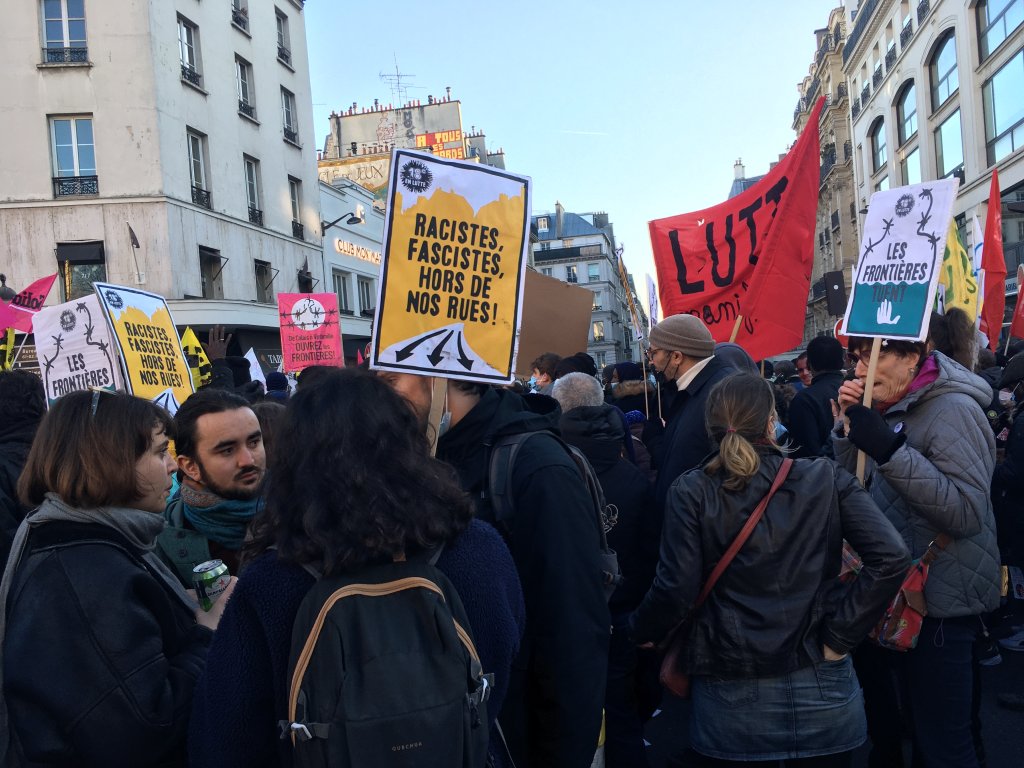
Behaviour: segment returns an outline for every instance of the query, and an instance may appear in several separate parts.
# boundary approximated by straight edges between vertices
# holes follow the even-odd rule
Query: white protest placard
[[[646,274],[646,280],[649,309],[649,321],[650,327],[652,330],[658,321],[659,303],[657,288],[653,279],[650,274]]]
[[[116,353],[105,318],[95,295],[89,295],[79,299],[40,309],[33,317],[33,329],[40,369],[48,405],[69,392],[98,388],[113,390],[124,388]]]
[[[948,178],[874,193],[871,199],[843,328],[845,335],[921,341],[927,337],[928,321],[933,304],[958,182],[957,178]]]
[[[396,150],[393,157],[379,289],[370,359],[371,368],[493,383],[512,382],[529,245],[530,179],[476,163],[440,159],[424,153]]]

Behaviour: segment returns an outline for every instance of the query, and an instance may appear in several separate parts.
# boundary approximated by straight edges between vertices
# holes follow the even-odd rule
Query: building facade
[[[843,54],[843,70],[849,86],[858,214],[865,214],[873,192],[926,180],[955,176],[961,180],[954,211],[966,244],[972,245],[971,227],[966,225],[975,215],[984,228],[992,171],[998,168],[1002,197],[1004,255],[1007,263],[1007,324],[1017,297],[1016,269],[1024,260],[1024,12],[1024,0],[921,0],[913,4],[904,0],[868,0],[855,11]]]
[[[608,364],[639,359],[640,352],[627,303],[627,291],[632,292],[638,311],[642,311],[630,282],[624,285],[619,273],[613,227],[606,212],[578,214],[566,212],[561,204],[556,202],[555,211],[532,216],[532,229],[538,240],[532,244],[533,266],[544,275],[586,288],[594,294],[587,351],[594,359],[599,369]],[[646,323],[646,318],[640,317],[640,323]]]
[[[463,127],[460,101],[451,99],[449,87],[444,97],[429,96],[426,104],[414,100],[396,108],[389,104],[385,106],[375,99],[371,107],[360,108],[354,103],[342,113],[334,112],[330,115],[330,134],[326,137],[319,161],[320,180],[332,184],[341,179],[353,181],[372,191],[380,206],[384,203],[390,171],[390,155],[394,148],[428,151],[441,158],[476,161],[492,167],[505,169],[503,150],[488,152],[485,134],[474,126],[467,132]]]
[[[320,181],[321,209],[325,226],[323,240],[323,269],[328,284],[321,290],[337,294],[346,362],[357,362],[362,350],[370,340],[372,333],[372,321],[378,295],[384,221],[384,211],[374,207],[374,194],[352,181],[340,178],[333,186]]]
[[[858,259],[857,211],[853,165],[853,145],[851,137],[849,90],[843,70],[843,54],[847,33],[846,9],[840,6],[830,12],[827,27],[815,31],[816,53],[808,74],[798,86],[800,97],[794,112],[793,128],[798,135],[802,132],[819,97],[826,99],[818,124],[821,161],[815,240],[815,251],[804,331],[804,344],[816,336],[833,334],[837,317],[828,311],[824,274],[837,271],[842,273],[844,295],[850,289],[850,271]]]
[[[3,241],[2,269],[19,289],[41,275],[60,273],[50,304],[90,293],[92,281],[106,280],[162,294],[169,300],[177,323],[201,329],[217,323],[231,326],[242,348],[279,349],[276,293],[304,291],[323,277],[319,225],[319,194],[302,0],[235,0],[226,4],[184,0],[149,0],[131,5],[64,0],[15,3],[6,17],[0,60],[8,77],[5,93],[5,141],[0,153],[0,218]]]

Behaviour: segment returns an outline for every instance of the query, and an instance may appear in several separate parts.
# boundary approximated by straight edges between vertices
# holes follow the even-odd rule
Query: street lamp
[[[355,210],[345,214],[330,222],[321,221],[321,235],[323,236],[327,229],[337,224],[343,219],[347,218],[346,224],[350,226],[365,223],[365,210],[362,204],[356,206]]]

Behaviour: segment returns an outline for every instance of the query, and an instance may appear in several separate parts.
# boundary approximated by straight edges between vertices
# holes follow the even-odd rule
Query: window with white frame
[[[873,126],[870,132],[870,138],[872,162],[872,173],[878,172],[884,168],[887,162],[887,151],[884,120],[878,119]]]
[[[551,277],[552,275],[552,268],[547,267],[549,268],[541,268],[541,273],[546,276]]]
[[[595,321],[592,325],[592,333],[594,343],[605,341],[604,321]]]
[[[574,265],[567,265],[566,268],[566,283],[578,283],[577,274],[577,267]]]
[[[178,34],[181,75],[182,79],[196,86],[201,87],[201,71],[199,51],[199,31],[197,26],[183,17],[178,15]]]
[[[298,133],[295,104],[295,96],[289,91],[282,87],[281,92],[282,115],[284,138],[293,144],[298,142]]]
[[[374,307],[373,284],[372,279],[364,277],[358,277],[357,281],[360,309],[361,314],[367,315],[373,312]]]
[[[538,232],[545,232],[549,231],[549,217],[545,216],[542,216],[537,218],[537,226]]]
[[[84,7],[84,0],[43,0],[43,15],[44,63],[53,63],[87,62],[87,46]]]
[[[350,292],[351,277],[350,273],[338,270],[332,270],[332,278],[334,291],[338,298],[339,311],[344,314],[352,315]]]
[[[980,60],[984,62],[1000,44],[1024,22],[1024,0],[981,0],[976,7],[980,46]]]
[[[982,89],[985,126],[985,134],[988,165],[993,165],[1024,145],[1024,49],[1022,49],[1001,68],[984,84]]]
[[[899,146],[903,145],[917,134],[916,91],[914,81],[910,81],[903,87],[897,99],[897,119],[898,141]]]
[[[937,174],[939,178],[950,176],[962,168],[964,161],[960,110],[956,109],[935,131],[935,138],[937,169]]]
[[[286,65],[291,66],[291,58],[289,26],[288,18],[286,14],[280,10],[275,8],[277,43],[278,50],[277,55],[278,59]]]
[[[301,221],[301,182],[293,177],[289,177],[288,182],[292,221],[297,222]]]
[[[902,184],[907,185],[916,184],[922,181],[921,175],[919,147],[915,146],[911,151],[907,152],[901,164]]]
[[[54,176],[61,177],[95,176],[96,172],[95,153],[92,116],[63,116],[50,118],[52,155]]]
[[[210,204],[209,186],[207,177],[206,144],[206,136],[193,130],[187,130],[186,135],[190,177],[193,203],[209,208]]]
[[[250,222],[263,225],[263,214],[261,206],[259,160],[248,156],[243,156],[244,164],[245,186],[249,217]]]
[[[588,263],[587,267],[588,269],[588,282],[595,282],[600,280],[600,263]]]
[[[248,0],[232,0],[232,23],[243,31],[248,32],[249,27],[248,10]]]
[[[252,76],[252,65],[240,56],[235,56],[235,63],[236,82],[238,101],[238,111],[248,117],[255,119],[256,115],[254,100],[254,90]]]

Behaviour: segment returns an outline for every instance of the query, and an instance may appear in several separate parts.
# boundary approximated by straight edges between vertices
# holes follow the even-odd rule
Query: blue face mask
[[[536,376],[531,376],[527,383],[529,388],[532,390],[536,388],[537,381]]]
[[[610,390],[614,392],[618,387],[620,383],[621,382],[611,382],[610,385]]]

